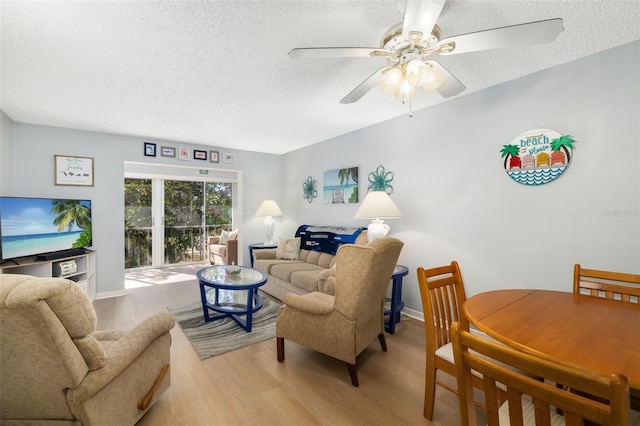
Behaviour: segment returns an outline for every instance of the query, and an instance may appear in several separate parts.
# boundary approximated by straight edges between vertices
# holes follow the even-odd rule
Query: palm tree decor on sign
[[[394,177],[393,173],[389,171],[385,171],[385,168],[380,164],[373,173],[372,171],[368,176],[369,183],[368,190],[369,192],[374,191],[384,191],[389,195],[393,193],[393,187],[391,183]]]
[[[303,192],[303,196],[310,204],[318,195],[316,187],[317,181],[313,180],[310,175],[302,184]]]
[[[507,169],[507,163],[510,157],[515,157],[519,154],[519,149],[517,145],[503,145],[503,147],[501,150],[502,157],[504,157],[505,158],[504,163],[504,168]]]
[[[561,149],[565,152],[566,156],[566,163],[569,164],[571,156],[568,148],[573,149],[572,143],[576,141],[569,135],[563,135],[559,138],[553,139],[551,142],[551,150],[555,152]]]

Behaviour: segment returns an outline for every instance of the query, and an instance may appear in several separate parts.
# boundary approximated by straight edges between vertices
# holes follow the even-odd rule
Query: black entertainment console
[[[47,261],[69,257],[81,255],[89,253],[90,251],[84,248],[77,248],[73,249],[39,254],[35,258],[35,260],[40,261]]]

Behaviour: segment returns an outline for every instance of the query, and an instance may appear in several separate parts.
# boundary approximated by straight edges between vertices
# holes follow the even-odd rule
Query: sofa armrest
[[[253,250],[253,254],[254,260],[264,259],[271,260],[276,259],[276,249],[262,249],[258,250]]]
[[[218,244],[220,237],[221,236],[210,236],[208,239],[208,244],[210,245],[214,244]]]
[[[236,239],[231,239],[227,241],[227,264],[231,265],[232,264],[238,265],[238,240]]]
[[[170,332],[176,322],[169,312],[161,312],[146,319],[124,335],[107,350],[107,358],[104,367],[88,373],[78,387],[68,390],[69,401],[79,403],[92,397],[112,381],[120,374],[156,340],[160,337]],[[95,336],[99,338],[101,335],[108,336],[110,332],[96,332]]]
[[[285,293],[283,299],[283,305],[305,312],[317,315],[326,315],[331,314],[334,310],[335,297],[324,293],[316,292],[312,292],[305,295],[300,295],[293,293]]]

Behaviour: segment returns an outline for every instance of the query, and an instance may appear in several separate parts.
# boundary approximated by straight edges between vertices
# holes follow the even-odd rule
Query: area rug
[[[279,304],[270,300],[265,300],[262,308],[253,314],[252,331],[247,333],[235,321],[230,318],[208,322],[204,321],[203,311],[201,302],[195,302],[187,305],[167,308],[181,328],[202,360],[227,352],[270,339],[275,337],[275,324]]]

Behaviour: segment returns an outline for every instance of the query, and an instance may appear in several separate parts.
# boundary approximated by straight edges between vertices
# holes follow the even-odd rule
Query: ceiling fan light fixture
[[[385,94],[393,96],[398,97],[402,95],[402,85],[404,78],[403,71],[396,67],[389,67],[378,84],[378,86]]]
[[[429,64],[425,64],[426,66],[425,78],[423,83],[421,85],[427,93],[431,93],[439,87],[445,82],[445,78],[442,74],[438,72]]]
[[[418,59],[412,59],[406,66],[406,78],[409,83],[412,87],[416,87],[421,86],[427,81],[428,76],[429,68],[422,60]]]

